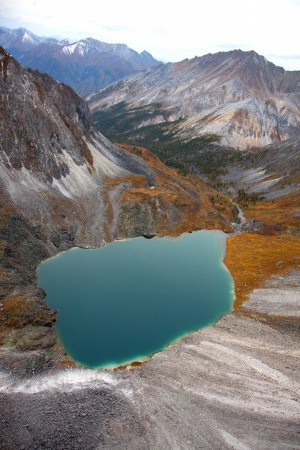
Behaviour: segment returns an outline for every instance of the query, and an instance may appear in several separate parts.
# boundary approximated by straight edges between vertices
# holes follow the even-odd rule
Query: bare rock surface
[[[276,277],[268,282],[264,288],[254,290],[250,295],[250,299],[244,306],[245,308],[254,310],[263,313],[275,316],[280,316],[296,318],[300,318],[300,276],[299,272],[293,272],[287,277]]]
[[[121,121],[125,116],[126,124],[126,136],[138,129],[140,133],[134,135],[143,135],[143,129],[150,125],[165,124],[165,132],[174,133],[179,141],[190,140],[203,135],[217,136],[221,144],[241,149],[261,147],[299,135],[300,113],[299,93],[300,85],[300,71],[289,72],[269,62],[262,56],[253,51],[247,52],[234,50],[227,52],[220,52],[151,68],[143,72],[132,75],[121,81],[90,97],[89,101],[92,111],[110,111],[111,117]],[[101,130],[101,120],[99,124]]]
[[[1,104],[0,181],[1,196],[5,204],[14,205],[19,212],[26,216],[32,225],[42,227],[50,251],[55,252],[55,248],[70,247],[76,243],[95,245],[101,245],[107,238],[103,228],[108,219],[102,194],[103,184],[107,178],[115,178],[137,173],[144,176],[150,185],[154,184],[155,175],[141,158],[116,147],[93,128],[89,110],[85,102],[68,86],[58,83],[47,75],[28,69],[23,69],[5,49],[0,49],[2,72],[0,79]]]
[[[286,196],[300,189],[299,179],[300,167],[300,138],[294,138],[276,144],[272,144],[253,152],[249,153],[243,161],[233,164],[229,164],[226,168],[226,174],[221,176],[223,184],[229,183],[229,190],[232,194],[236,194],[241,188],[249,193],[257,193],[262,195],[264,199],[271,201],[280,197]]]

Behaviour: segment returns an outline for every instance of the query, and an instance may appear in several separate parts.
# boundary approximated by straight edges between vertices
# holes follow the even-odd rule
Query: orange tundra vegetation
[[[255,233],[243,233],[230,237],[227,241],[227,248],[226,252],[225,263],[234,278],[236,299],[233,307],[238,308],[248,297],[252,290],[259,287],[267,280],[275,275],[287,273],[289,270],[300,268],[300,238],[292,235],[284,234],[275,236],[273,235],[263,235]]]
[[[231,231],[230,224],[234,217],[234,206],[230,199],[225,195],[215,190],[195,176],[189,176],[185,177],[178,174],[176,170],[168,167],[162,163],[159,159],[148,150],[142,147],[135,147],[125,144],[117,144],[122,148],[143,158],[156,175],[156,179],[155,186],[149,187],[144,176],[138,175],[131,175],[121,180],[117,179],[107,181],[107,188],[111,185],[117,184],[121,181],[129,183],[128,188],[123,191],[120,200],[120,204],[134,204],[152,201],[151,204],[155,206],[156,199],[162,207],[160,216],[157,220],[158,230],[160,235],[171,235],[175,236],[184,232],[188,232],[201,229],[221,229],[225,231]],[[174,205],[181,217],[173,224],[168,223],[167,218],[165,213],[170,205]]]
[[[243,211],[248,220],[256,219],[261,223],[263,231],[256,233],[244,233],[231,237],[227,241],[227,248],[225,262],[234,279],[236,296],[235,307],[239,307],[248,297],[252,290],[263,285],[265,281],[273,276],[286,273],[290,270],[300,268],[300,240],[299,236],[300,216],[300,200],[299,191],[295,191],[289,194],[273,200],[265,200],[259,201],[255,204],[251,204]]]
[[[287,228],[296,228],[300,227],[300,190],[274,200],[264,201],[260,201],[255,204],[249,205],[247,209],[245,209],[244,213],[247,219],[257,219],[266,222],[271,222],[277,223]]]

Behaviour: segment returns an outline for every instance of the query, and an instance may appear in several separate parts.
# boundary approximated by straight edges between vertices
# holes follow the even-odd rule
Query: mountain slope
[[[70,88],[37,71],[22,68],[3,48],[0,54],[1,71],[0,86],[2,97],[1,119],[0,126],[1,138],[0,169],[1,177],[0,181],[4,195],[32,221],[42,225],[47,235],[51,236],[51,227],[56,227],[59,221],[74,228],[74,218],[65,214],[65,206],[75,208],[81,220],[77,230],[75,239],[80,239],[83,244],[85,236],[90,244],[99,245],[108,238],[105,223],[105,207],[102,193],[106,188],[107,180],[116,179],[120,195],[121,191],[133,185],[142,183],[145,189],[155,186],[158,181],[156,171],[152,167],[155,162],[148,164],[141,158],[142,150],[128,152],[115,146],[93,128],[89,110],[86,103]],[[183,194],[201,203],[202,193],[211,189],[205,185],[201,187],[201,195],[173,171],[166,168],[178,182]],[[116,221],[114,230],[110,225],[109,236],[118,234],[118,225]],[[172,226],[182,221],[178,215]],[[148,197],[153,198],[153,190],[149,190]],[[60,209],[63,219],[57,214]],[[99,230],[95,234],[94,226]]]
[[[144,72],[135,74],[91,97],[89,103],[100,128],[103,120],[103,131],[111,131],[110,136],[123,132],[133,141],[142,141],[149,131],[150,126],[164,126],[164,134],[171,140],[188,140],[205,135],[211,135],[222,144],[237,148],[243,149],[255,146],[259,147],[300,135],[300,72],[289,72],[269,62],[263,57],[254,52],[234,51],[222,52],[167,65],[151,68]]]
[[[141,366],[136,364],[118,371],[75,369],[56,341],[52,325],[55,320],[55,312],[48,309],[43,300],[44,293],[36,287],[36,266],[44,259],[74,245],[97,245],[114,237],[153,232],[179,232],[197,227],[226,226],[226,199],[202,183],[182,177],[166,167],[148,151],[135,147],[130,148],[132,155],[114,146],[93,129],[86,104],[70,89],[37,72],[22,69],[5,51],[0,49],[0,92],[1,96],[0,145],[0,355],[1,441],[3,448],[193,448],[296,448],[299,441],[298,369],[299,365],[299,314],[296,310],[299,293],[299,271],[295,271],[299,258],[299,239],[290,235],[270,236],[242,233],[228,238],[226,263],[234,275],[236,292],[246,294],[256,286],[249,303],[222,318],[215,324],[179,340]],[[270,169],[282,167],[278,157]],[[211,196],[218,196],[219,208],[210,200]],[[272,276],[269,285],[260,285]]]
[[[23,66],[27,66],[49,74],[57,80],[73,87],[79,94],[84,95],[97,91],[118,80],[136,71],[142,70],[159,63],[146,50],[140,54],[123,44],[109,44],[90,38],[80,40],[76,42],[60,41],[50,38],[39,37],[24,28],[15,30],[10,30],[0,34],[0,44],[8,50]]]
[[[194,184],[166,167],[146,151],[134,148],[129,152],[115,146],[93,128],[87,104],[70,88],[37,71],[22,68],[4,49],[0,48],[0,91],[1,95],[0,126],[0,342],[16,328],[22,328],[26,345],[18,337],[16,345],[31,348],[55,345],[55,336],[43,328],[52,324],[56,315],[48,309],[43,301],[43,292],[36,286],[36,267],[43,260],[73,246],[100,246],[118,237],[130,237],[142,235],[169,234],[175,235],[203,227],[229,229],[234,207],[224,196],[220,196],[219,203],[212,204],[209,198],[217,193],[202,182]],[[39,327],[35,332],[26,328],[33,325]]]
[[[1,45],[6,48],[17,58],[27,51],[31,50],[41,43],[45,42],[49,42],[58,43],[56,39],[52,38],[40,37],[36,35],[24,28],[20,28],[13,30],[6,28],[0,27],[0,33]]]

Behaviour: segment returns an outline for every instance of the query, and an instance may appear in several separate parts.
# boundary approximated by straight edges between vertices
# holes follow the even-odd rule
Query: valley
[[[65,360],[65,355],[51,330],[46,328],[55,322],[55,313],[47,308],[44,300],[45,292],[37,287],[36,270],[41,261],[73,246],[90,247],[100,247],[117,238],[162,235],[177,235],[202,228],[230,230],[230,225],[236,214],[234,206],[227,196],[220,194],[218,202],[212,204],[211,196],[217,196],[217,192],[201,180],[196,183],[177,175],[173,170],[169,169],[147,150],[134,148],[129,151],[115,146],[94,129],[87,106],[71,89],[55,81],[46,75],[22,67],[2,48],[1,56],[8,68],[8,75],[0,78],[1,88],[11,99],[3,103],[1,127],[3,136],[0,166],[1,174],[1,285],[5,287],[1,291],[0,327],[2,344],[11,343],[28,350],[41,347],[52,353],[54,358]],[[22,124],[17,130],[10,126],[14,122]]]
[[[1,123],[0,182],[0,358],[1,448],[137,448],[236,448],[299,448],[299,292],[300,258],[299,223],[300,217],[299,190],[299,72],[285,72],[253,52],[235,51],[154,67],[133,75],[89,98],[92,117],[87,104],[70,88],[35,70],[22,68],[7,51],[0,48]],[[235,307],[212,325],[184,336],[142,364],[138,361],[120,366],[115,370],[85,369],[70,358],[54,331],[57,312],[46,305],[44,290],[38,287],[36,271],[41,262],[73,247],[99,248],[115,240],[137,237],[175,236],[201,229],[228,232],[225,263],[233,278],[235,287]],[[195,77],[201,67],[201,89]],[[197,99],[197,106],[189,100],[191,95]]]

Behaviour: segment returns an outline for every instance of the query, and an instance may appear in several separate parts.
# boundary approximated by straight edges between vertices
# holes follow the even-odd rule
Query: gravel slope
[[[25,448],[78,449],[106,448],[135,449],[174,448],[275,449],[300,448],[299,348],[299,336],[287,328],[277,327],[271,316],[258,318],[256,306],[262,298],[272,314],[274,297],[260,296],[260,291],[256,291],[244,315],[233,313],[226,315],[215,325],[192,334],[174,344],[140,367],[116,372],[67,369],[27,377],[14,375],[13,369],[4,371],[7,362],[13,358],[2,352],[0,358],[2,368],[0,388],[1,414],[1,449]],[[292,276],[273,279],[270,284],[293,294],[299,288],[299,272],[293,272]],[[284,302],[285,296],[276,296],[277,303]]]

